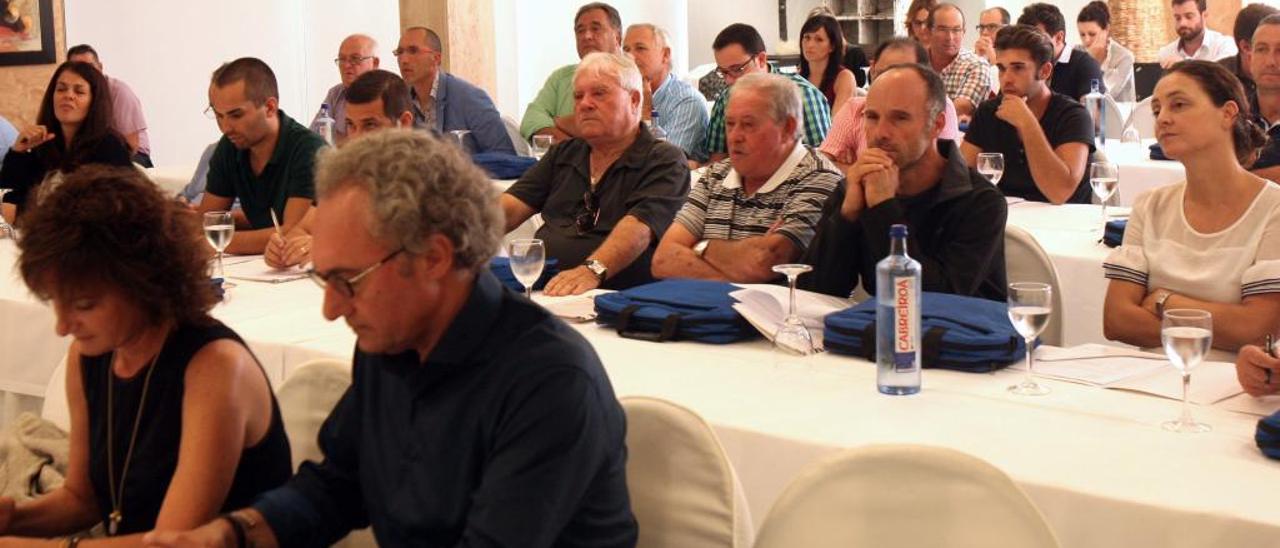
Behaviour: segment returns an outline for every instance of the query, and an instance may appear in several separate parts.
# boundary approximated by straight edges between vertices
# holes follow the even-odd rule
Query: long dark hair
[[[81,163],[85,156],[91,154],[97,143],[110,136],[121,139],[111,127],[112,113],[112,101],[107,80],[98,69],[89,63],[69,61],[59,65],[53,74],[46,89],[36,121],[56,136],[57,146],[43,147],[41,153],[47,166],[65,171],[71,171]],[[64,150],[61,145],[65,136],[61,123],[55,115],[54,97],[59,77],[68,70],[83,78],[89,84],[91,96],[88,111],[72,140]]]
[[[1186,60],[1175,64],[1164,73],[1162,79],[1174,74],[1182,74],[1194,80],[1209,97],[1212,103],[1219,108],[1230,100],[1238,106],[1238,113],[1232,126],[1231,133],[1235,153],[1239,162],[1244,165],[1251,163],[1253,156],[1266,142],[1266,136],[1262,129],[1251,122],[1253,114],[1242,84],[1234,74],[1218,63],[1199,60]]]
[[[832,15],[818,14],[807,19],[801,29],[801,39],[803,43],[803,36],[821,29],[825,31],[832,49],[829,55],[825,70],[818,87],[826,98],[829,105],[834,107],[835,97],[834,85],[839,72],[844,69],[842,59],[844,52],[844,38],[838,22]],[[810,78],[811,70],[807,59],[801,54],[800,58],[799,71],[800,75],[806,78]]]

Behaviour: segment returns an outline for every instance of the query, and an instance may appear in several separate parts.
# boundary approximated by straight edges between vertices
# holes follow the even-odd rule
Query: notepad
[[[729,294],[737,301],[732,307],[771,342],[776,331],[786,316],[789,299],[789,288],[770,284],[734,284],[742,288]],[[822,349],[823,321],[826,315],[852,306],[847,299],[803,290],[796,290],[797,313],[809,330],[816,348]]]
[[[225,266],[227,278],[242,281],[276,284],[299,280],[307,277],[306,270],[296,267],[281,269],[276,269],[265,264],[260,256],[257,261],[248,261]]]
[[[1035,351],[1036,362],[1035,371],[1037,376],[1113,389],[1134,391],[1177,400],[1182,399],[1182,384],[1181,373],[1170,365],[1166,356],[1132,349],[1095,344],[1087,344],[1066,348],[1042,346]],[[1206,361],[1192,371],[1188,400],[1198,404],[1209,405],[1242,393],[1235,374],[1234,363]],[[1019,363],[1014,368],[1025,369],[1025,364]]]

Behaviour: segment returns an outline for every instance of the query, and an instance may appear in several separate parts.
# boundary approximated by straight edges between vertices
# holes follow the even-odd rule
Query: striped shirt
[[[688,158],[704,163],[708,157],[703,147],[708,123],[708,115],[703,96],[689,84],[668,73],[667,78],[652,95],[653,108],[659,113],[659,125],[667,134],[667,140],[683,150]]]
[[[687,201],[675,218],[676,222],[700,239],[737,240],[777,233],[791,241],[802,254],[813,237],[825,203],[845,177],[833,164],[816,150],[797,142],[792,152],[770,179],[750,197],[745,194],[738,174],[727,159],[709,166],[705,173],[691,188]]]
[[[962,50],[950,64],[939,72],[947,94],[953,101],[962,98],[971,100],[975,108],[986,99],[991,88],[990,73],[985,58],[979,56],[968,50]]]
[[[821,91],[805,78],[795,74],[782,74],[794,82],[800,90],[802,99],[804,144],[814,147],[821,145],[831,125],[830,107]],[[717,98],[711,111],[705,147],[707,154],[727,154],[727,138],[725,122],[725,112],[731,87],[722,92]],[[781,74],[771,63],[769,69],[771,73]]]

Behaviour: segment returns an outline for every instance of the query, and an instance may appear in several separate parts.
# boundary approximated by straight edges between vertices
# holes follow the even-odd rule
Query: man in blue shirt
[[[318,440],[325,460],[305,463],[286,485],[264,494],[252,507],[232,512],[190,532],[149,534],[144,543],[155,546],[329,546],[354,529],[370,525],[380,546],[634,547],[638,533],[626,487],[625,418],[596,353],[582,336],[544,309],[501,285],[487,267],[502,236],[502,214],[488,178],[456,149],[420,132],[392,129],[357,138],[319,160],[312,277],[324,287],[323,315],[332,320],[342,316],[358,336],[351,384],[322,427]]]
[[[690,85],[676,77],[671,71],[671,53],[668,32],[651,24],[644,23],[628,26],[623,42],[623,49],[635,62],[643,78],[644,103],[642,107],[642,118],[652,124],[650,117],[655,110],[658,115],[658,124],[667,134],[666,139],[684,151],[689,160],[699,163],[707,161],[707,155],[703,146],[708,123],[708,116],[706,103],[702,95]]]

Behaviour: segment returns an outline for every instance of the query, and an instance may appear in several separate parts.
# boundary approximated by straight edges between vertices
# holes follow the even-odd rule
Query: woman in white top
[[[1100,0],[1094,0],[1086,5],[1078,15],[1077,26],[1082,44],[1088,53],[1101,65],[1106,93],[1118,102],[1136,102],[1134,78],[1134,57],[1133,53],[1110,38],[1109,31],[1110,15],[1107,3]]]
[[[1110,282],[1105,302],[1104,331],[1106,338],[1142,347],[1160,347],[1161,312],[1179,308],[1205,309],[1213,315],[1213,346],[1230,352],[1259,341],[1280,324],[1280,186],[1252,174],[1240,165],[1264,143],[1261,131],[1247,121],[1248,106],[1241,83],[1221,65],[1204,61],[1179,62],[1158,82],[1152,100],[1157,137],[1166,155],[1183,163],[1187,177],[1185,182],[1157,188],[1138,197],[1121,244],[1106,260],[1103,267]]]

